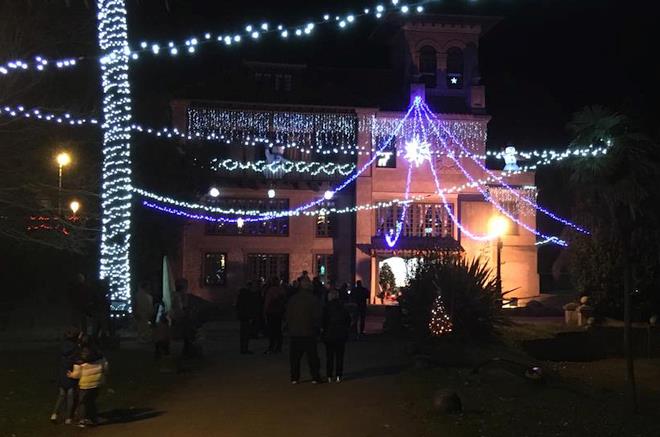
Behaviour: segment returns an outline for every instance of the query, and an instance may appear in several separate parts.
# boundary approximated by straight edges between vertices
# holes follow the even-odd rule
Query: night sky
[[[487,88],[487,107],[492,119],[489,129],[489,145],[497,148],[510,141],[522,148],[565,145],[570,139],[565,127],[572,113],[587,105],[600,104],[625,112],[641,122],[649,133],[658,133],[655,113],[660,89],[658,82],[660,71],[652,61],[657,51],[653,37],[658,15],[649,6],[650,2],[600,0],[494,1],[447,0],[427,5],[428,12],[499,16],[502,21],[482,38],[480,54],[483,81]],[[157,94],[158,99],[149,102],[151,115],[171,97],[184,97],[190,85],[214,87],[213,68],[234,57],[250,60],[298,61],[321,66],[383,66],[386,50],[380,42],[370,37],[377,25],[374,19],[366,18],[353,28],[339,32],[335,28],[321,29],[306,41],[282,42],[274,35],[252,47],[247,44],[231,53],[206,48],[188,62],[141,61],[134,71],[135,93],[144,100]],[[355,0],[330,2],[268,1],[221,2],[169,0],[169,12],[163,0],[132,2],[131,13],[131,41],[184,38],[210,30],[240,31],[248,23],[257,24],[266,19],[272,23],[303,23],[327,11],[356,12],[373,3]],[[152,73],[156,72],[163,79],[154,83]],[[169,74],[163,75],[164,65]],[[138,98],[137,111],[141,109]]]

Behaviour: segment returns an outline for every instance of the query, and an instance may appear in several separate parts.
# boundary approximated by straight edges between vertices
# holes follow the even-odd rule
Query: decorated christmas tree
[[[453,326],[450,318],[442,302],[441,296],[437,296],[431,310],[431,318],[429,324],[429,329],[433,336],[441,336],[452,332]]]

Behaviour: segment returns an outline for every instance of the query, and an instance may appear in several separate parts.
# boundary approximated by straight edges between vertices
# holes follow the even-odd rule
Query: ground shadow
[[[145,420],[161,416],[165,412],[151,409],[151,408],[119,408],[99,413],[100,421],[99,425],[106,425],[122,423],[127,423]]]

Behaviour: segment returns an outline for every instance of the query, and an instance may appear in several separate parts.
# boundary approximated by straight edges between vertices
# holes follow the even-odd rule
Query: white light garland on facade
[[[221,138],[227,142],[250,143],[267,142],[273,146],[293,147],[322,154],[341,153],[355,153],[357,118],[354,113],[319,113],[248,111],[209,107],[194,107],[188,108],[188,131],[198,138]]]
[[[129,80],[127,11],[125,5],[125,0],[98,0],[98,41],[102,56],[100,60],[103,97],[103,159],[101,201],[102,210],[100,260],[100,278],[108,281],[112,306],[115,311],[131,312],[131,282],[130,255],[131,201],[132,195],[130,145],[131,97]]]
[[[346,176],[352,173],[355,169],[356,165],[352,163],[342,164],[332,163],[297,161],[278,161],[270,163],[266,161],[261,161],[245,162],[228,159],[221,160],[216,158],[211,161],[210,168],[215,171],[242,171],[247,170],[265,174],[296,173],[307,173],[313,176],[324,174],[329,176],[336,175]]]

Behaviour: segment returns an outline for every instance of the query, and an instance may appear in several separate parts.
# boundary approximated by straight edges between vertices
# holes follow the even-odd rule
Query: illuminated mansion
[[[177,274],[187,279],[192,293],[216,302],[233,302],[238,289],[246,283],[276,276],[290,282],[306,271],[336,285],[360,281],[371,290],[371,303],[388,303],[379,283],[379,272],[387,263],[401,287],[419,254],[433,250],[460,253],[469,258],[480,257],[495,267],[497,240],[489,231],[489,221],[495,214],[509,216],[506,232],[501,237],[502,289],[515,289],[514,297],[527,298],[539,295],[535,210],[523,200],[535,198],[534,173],[506,173],[485,167],[488,117],[478,70],[478,40],[494,23],[492,19],[456,16],[421,16],[389,23],[373,37],[388,41],[390,66],[365,74],[365,69],[329,68],[315,65],[246,61],[229,68],[222,79],[226,93],[217,100],[186,99],[172,102],[173,125],[188,134],[212,140],[203,155],[209,175],[208,183],[199,189],[202,202],[210,208],[197,214],[187,212],[174,268]],[[271,212],[271,216],[231,215],[225,211]],[[201,154],[192,144],[187,151],[199,162]],[[161,208],[156,199],[147,206]],[[228,219],[217,221],[223,212]]]

